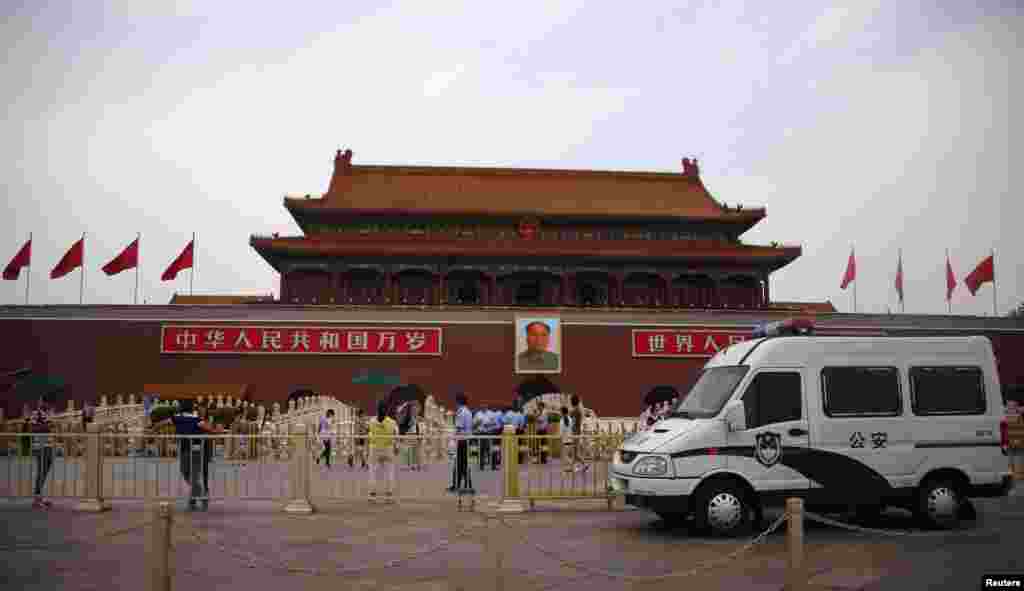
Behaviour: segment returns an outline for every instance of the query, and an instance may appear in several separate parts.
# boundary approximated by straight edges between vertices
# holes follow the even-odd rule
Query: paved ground
[[[706,561],[722,561],[744,543],[696,537],[685,528],[671,530],[653,516],[639,511],[602,511],[603,504],[582,502],[539,505],[535,513],[506,517],[504,525],[479,513],[458,512],[453,501],[386,505],[353,502],[324,505],[312,516],[285,516],[276,503],[248,501],[215,503],[208,513],[188,513],[176,508],[172,558],[175,588],[279,590],[296,584],[305,589],[484,590],[500,588],[499,575],[505,578],[504,588],[531,591],[585,588],[591,591],[631,588],[632,581],[609,578],[593,570],[644,577],[688,571]],[[809,523],[805,532],[813,589],[976,589],[984,572],[1024,572],[1024,495],[1003,499],[979,502],[979,521],[959,532],[893,536],[854,533]],[[98,515],[77,513],[61,502],[48,512],[32,511],[26,501],[0,502],[5,527],[0,534],[0,587],[25,590],[149,588],[146,572],[150,529],[144,525],[152,516],[141,502],[116,502],[113,511]],[[785,577],[785,527],[751,550],[721,566],[684,578],[666,579],[643,587],[654,590],[694,585],[742,589],[779,589]],[[893,532],[912,526],[907,516],[893,511],[875,525]]]

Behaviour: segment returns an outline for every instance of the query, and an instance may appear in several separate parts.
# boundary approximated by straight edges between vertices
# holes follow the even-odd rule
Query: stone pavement
[[[693,537],[685,530],[667,529],[655,516],[639,511],[603,511],[603,502],[540,503],[534,513],[506,516],[504,526],[480,513],[456,512],[453,502],[385,505],[353,502],[319,506],[316,515],[286,516],[274,502],[215,503],[208,513],[183,513],[181,503],[175,508],[174,547],[171,558],[175,589],[243,588],[278,591],[297,584],[305,589],[464,590],[507,589],[549,591],[585,586],[591,591],[631,588],[637,581],[608,578],[591,570],[642,577],[687,571],[707,561],[721,560],[744,542]],[[148,532],[144,524],[152,517],[142,502],[115,503],[113,511],[97,515],[76,513],[60,502],[48,512],[32,511],[24,500],[0,503],[5,526],[0,536],[0,550],[6,554],[0,573],[5,587],[29,590],[149,588],[146,572]],[[856,589],[875,582],[900,559],[899,540],[864,541],[856,536],[809,526],[807,556],[817,588]],[[760,545],[723,566],[683,578],[671,578],[642,585],[649,590],[677,589],[682,585],[712,585],[738,589],[780,589],[785,576],[786,559],[784,526]],[[115,530],[137,527],[121,534]]]
[[[695,585],[742,589],[780,589],[785,577],[786,559],[784,525],[762,544],[723,565],[683,578],[669,578],[639,585],[639,581],[610,578],[594,571],[643,577],[685,572],[709,561],[722,561],[745,542],[694,537],[686,528],[670,529],[650,514],[634,510],[604,511],[604,502],[539,503],[534,513],[504,516],[505,526],[480,513],[456,512],[453,499],[446,502],[403,502],[397,505],[377,505],[362,501],[318,505],[318,513],[307,516],[286,515],[272,502],[216,502],[207,513],[184,513],[182,503],[175,507],[172,561],[175,588],[248,588],[275,591],[297,584],[309,589],[458,590],[514,589],[525,591],[551,591],[584,585],[591,591],[638,587],[656,590]],[[1024,571],[1024,497],[1019,489],[1009,498],[979,502],[979,522],[954,533],[920,532],[915,537],[861,535],[808,521],[805,536],[812,589],[931,589],[975,587],[982,572]],[[0,552],[6,554],[0,568],[0,587],[31,590],[147,588],[148,510],[142,502],[115,502],[113,511],[97,515],[77,513],[60,500],[49,512],[34,511],[25,500],[0,502],[4,527],[0,534]],[[906,514],[890,511],[877,526],[897,532],[913,526]]]

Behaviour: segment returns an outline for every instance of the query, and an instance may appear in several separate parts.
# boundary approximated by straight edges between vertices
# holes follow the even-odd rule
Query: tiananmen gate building
[[[66,395],[82,402],[106,394],[165,394],[176,385],[190,392],[229,386],[260,402],[286,401],[292,392],[309,390],[366,406],[389,390],[373,381],[416,384],[450,408],[456,388],[466,390],[474,403],[508,404],[518,392],[555,391],[577,394],[601,416],[635,416],[647,391],[666,384],[684,392],[703,363],[722,347],[747,338],[758,324],[797,316],[813,318],[819,334],[880,335],[989,335],[995,347],[1004,390],[1015,391],[1024,381],[1021,359],[1024,325],[1019,319],[952,316],[840,314],[828,303],[773,303],[769,287],[771,274],[801,256],[800,246],[745,244],[740,236],[766,216],[766,209],[728,206],[716,200],[701,182],[697,160],[683,159],[681,173],[353,165],[351,151],[338,151],[327,192],[319,197],[285,197],[284,206],[301,228],[303,236],[251,236],[251,248],[280,274],[280,298],[239,296],[177,296],[166,306],[7,306],[0,308],[0,327],[7,343],[2,370],[26,367],[67,381]],[[19,412],[24,400],[7,399],[7,413]]]

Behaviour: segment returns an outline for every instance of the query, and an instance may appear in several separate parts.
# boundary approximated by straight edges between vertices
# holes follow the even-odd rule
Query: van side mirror
[[[726,409],[724,417],[725,421],[730,432],[735,432],[747,430],[746,421],[745,404],[740,400],[729,403]]]

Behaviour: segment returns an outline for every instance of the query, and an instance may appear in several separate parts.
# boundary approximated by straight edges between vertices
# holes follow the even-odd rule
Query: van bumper
[[[624,503],[638,508],[649,510],[661,514],[685,514],[690,512],[690,499],[689,495],[667,496],[653,496],[630,494],[624,496]]]
[[[989,498],[1007,496],[1014,487],[1014,480],[1012,475],[1004,475],[999,483],[971,485],[968,494],[969,497],[978,498]]]

